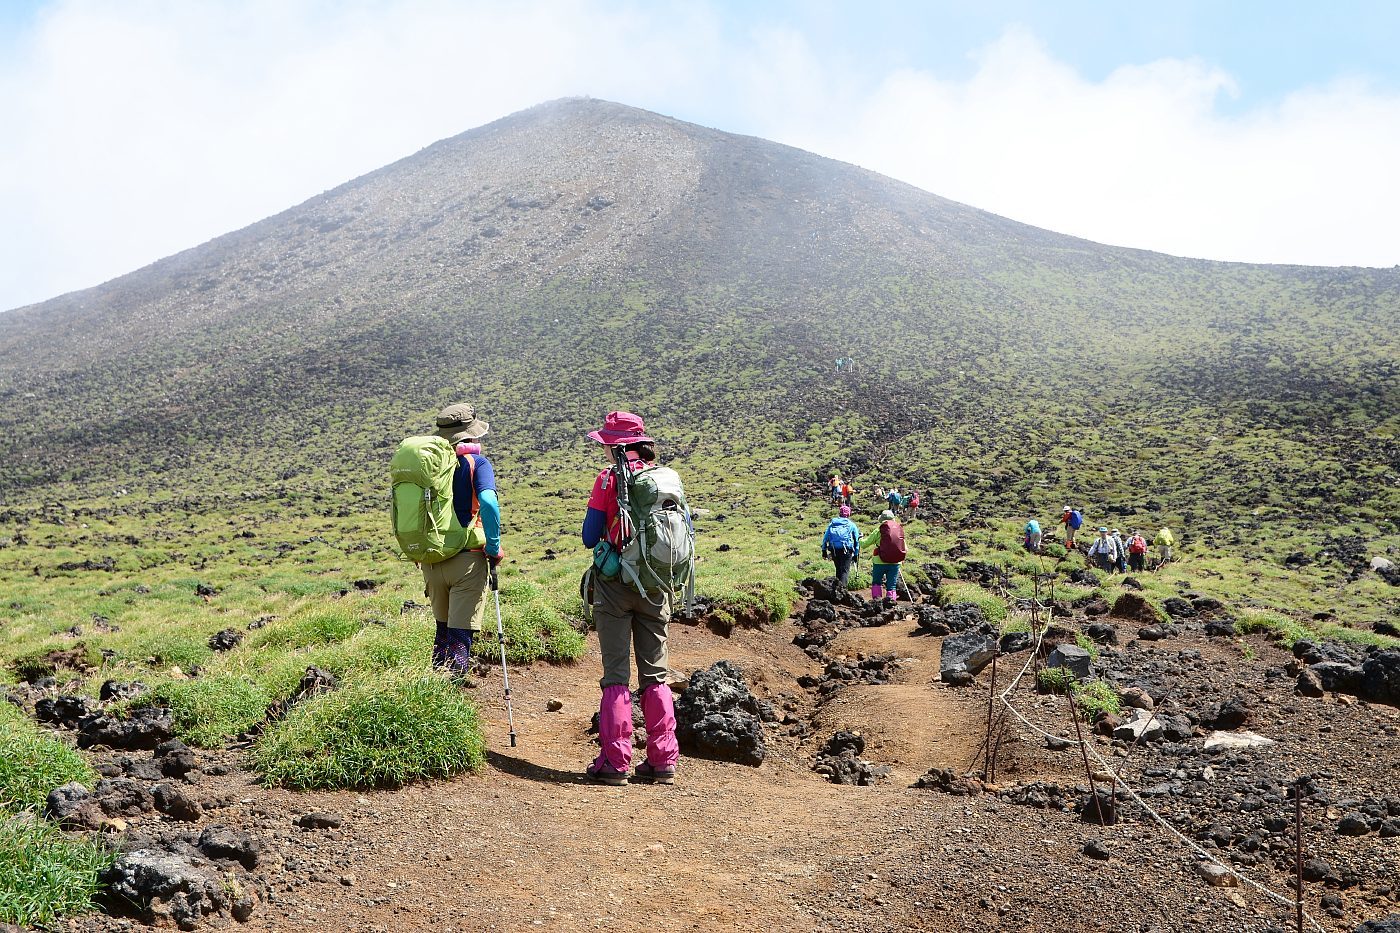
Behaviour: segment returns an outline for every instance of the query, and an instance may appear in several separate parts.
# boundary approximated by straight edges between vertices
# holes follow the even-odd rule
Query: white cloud
[[[823,61],[797,27],[742,31],[702,3],[624,6],[597,0],[510,2],[506,0],[251,0],[239,2],[56,0],[0,71],[0,309],[88,286],[270,214],[434,141],[551,97],[592,94],[787,142],[870,167],[943,195],[1044,227],[1108,242],[1195,256],[1257,261],[1387,265],[1400,263],[1400,172],[1400,101],[1355,82],[1302,90],[1263,110],[1224,112],[1216,102],[1235,91],[1231,76],[1200,61],[1165,60],[1122,67],[1099,81],[1089,81],[1017,29],[976,54],[972,76],[959,81],[847,58]]]

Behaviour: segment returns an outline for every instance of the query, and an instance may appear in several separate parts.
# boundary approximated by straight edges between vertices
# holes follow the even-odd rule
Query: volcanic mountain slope
[[[541,454],[574,444],[579,429],[615,404],[642,408],[666,431],[674,453],[702,452],[738,426],[756,454],[783,440],[811,443],[813,469],[835,462],[857,469],[897,450],[916,481],[957,511],[1058,502],[1060,486],[1149,509],[1145,485],[1187,521],[1248,506],[1371,520],[1400,512],[1392,476],[1400,395],[1400,271],[1221,264],[1104,246],[1028,227],[832,160],[759,139],[726,134],[609,102],[584,99],[550,102],[449,139],[280,214],[101,286],[0,315],[0,489],[18,490],[76,478],[97,489],[150,481],[158,489],[199,477],[207,438],[252,455],[242,476],[265,483],[288,470],[317,466],[352,484],[378,477],[385,445],[441,402],[470,396],[498,423],[497,449]],[[855,371],[836,377],[832,360],[853,357]],[[318,452],[328,443],[340,452],[330,465]],[[1145,461],[1130,483],[1121,464]]]

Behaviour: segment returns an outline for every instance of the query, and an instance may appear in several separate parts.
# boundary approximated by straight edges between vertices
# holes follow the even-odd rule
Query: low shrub
[[[1036,672],[1035,679],[1038,690],[1043,693],[1066,694],[1076,682],[1075,674],[1067,668],[1059,667],[1044,667]]]
[[[112,862],[112,855],[85,836],[68,836],[51,823],[27,814],[0,819],[0,923],[32,926],[51,923],[54,919],[88,911],[98,890],[98,874]]]
[[[572,662],[583,654],[586,644],[585,639],[548,596],[532,584],[513,584],[502,589],[502,624],[505,632],[507,660],[514,664],[526,664],[541,660],[557,663]],[[494,606],[489,604],[483,630],[474,641],[473,655],[483,661],[499,663],[500,654],[499,643],[495,629]]]
[[[96,775],[80,753],[62,741],[44,732],[9,703],[0,702],[0,808],[12,810],[41,808],[51,790],[63,784],[74,781],[91,785],[96,781]]]
[[[267,782],[304,790],[361,787],[396,787],[416,779],[442,777],[481,767],[484,743],[476,707],[447,679],[430,673],[392,673],[358,682],[297,705],[285,719],[262,736],[253,751],[253,765]]]

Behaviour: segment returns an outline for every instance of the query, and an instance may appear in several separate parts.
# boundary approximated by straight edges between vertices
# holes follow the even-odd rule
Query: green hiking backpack
[[[645,596],[663,591],[671,595],[682,589],[686,591],[686,609],[693,600],[694,568],[694,534],[690,524],[690,514],[681,479],[675,471],[667,467],[649,467],[635,472],[625,471],[625,493],[619,496],[619,518],[624,521],[619,576]]]
[[[621,534],[620,550],[610,543],[606,535],[595,548],[593,562],[580,581],[580,595],[584,603],[585,618],[591,617],[594,579],[622,580],[649,599],[664,593],[672,597],[684,590],[683,611],[688,612],[693,608],[695,575],[694,533],[690,523],[690,512],[680,478],[674,470],[664,467],[648,467],[635,472],[614,469],[613,475],[626,474],[618,484],[619,522]]]
[[[396,540],[405,558],[420,564],[431,564],[443,561],[470,547],[484,545],[484,534],[479,532],[480,520],[473,484],[473,521],[471,529],[463,529],[452,504],[452,485],[458,459],[450,443],[439,436],[416,436],[404,439],[390,461],[392,492],[391,521]],[[469,456],[465,461],[471,470],[473,461]]]

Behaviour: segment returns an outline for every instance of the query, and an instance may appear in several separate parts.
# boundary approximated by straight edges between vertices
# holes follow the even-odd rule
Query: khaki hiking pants
[[[484,616],[489,579],[489,563],[483,551],[462,551],[448,559],[434,564],[422,564],[426,595],[430,602],[435,620],[453,629],[481,630]]]
[[[670,597],[664,593],[645,598],[625,582],[598,580],[595,585],[593,615],[602,654],[603,676],[599,683],[601,687],[630,685],[630,659],[634,652],[637,662],[639,686],[665,682],[668,666],[667,643],[667,625],[671,616]]]

